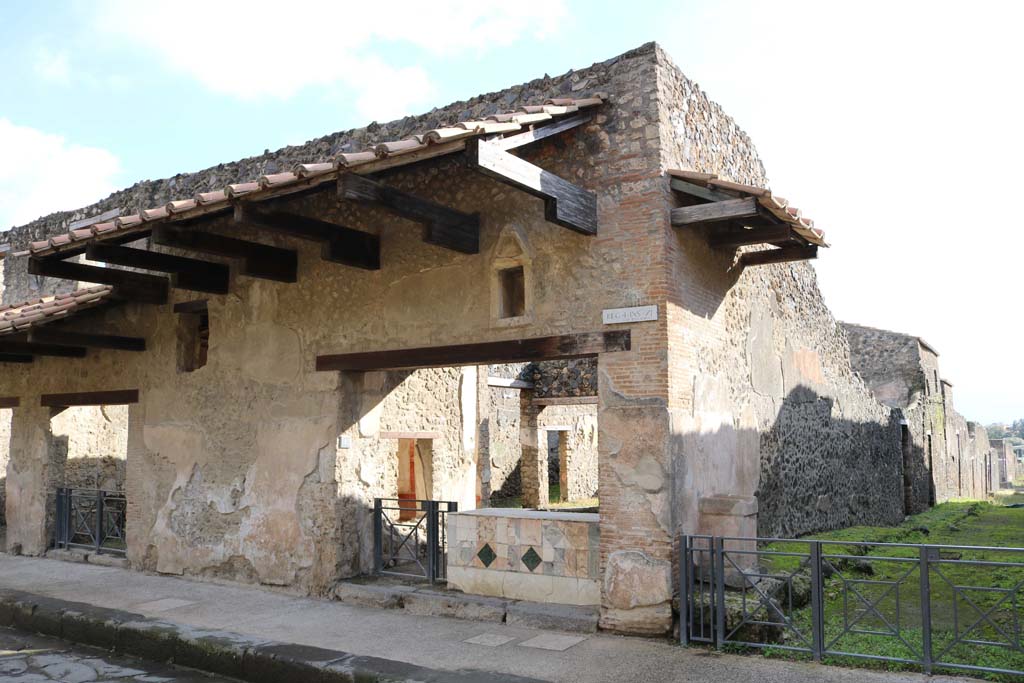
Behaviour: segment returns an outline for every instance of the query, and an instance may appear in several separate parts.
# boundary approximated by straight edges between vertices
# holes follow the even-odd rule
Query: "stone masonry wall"
[[[663,183],[657,160],[658,131],[653,113],[655,47],[647,46],[588,69],[487,95],[392,124],[339,134],[280,152],[164,181],[143,183],[78,212],[55,215],[15,230],[10,237],[16,251],[32,238],[64,228],[65,221],[117,207],[129,211],[287,167],[298,161],[323,160],[335,149],[352,148],[462,118],[477,117],[567,93],[610,92],[611,99],[590,124],[523,151],[523,157],[598,193],[600,235],[590,238],[545,222],[541,201],[469,170],[455,157],[390,172],[387,184],[482,217],[480,255],[463,255],[422,243],[422,227],[375,208],[339,202],[332,191],[279,201],[282,210],[311,215],[382,235],[382,269],[371,273],[321,261],[319,245],[211,219],[204,230],[298,249],[299,282],[289,285],[239,276],[233,269],[230,295],[209,297],[210,343],[207,365],[190,373],[177,370],[178,319],[170,304],[201,297],[175,289],[167,306],[129,305],[75,321],[75,329],[145,336],[145,354],[97,350],[82,359],[40,358],[30,366],[9,369],[0,380],[3,395],[20,395],[23,406],[38,405],[40,393],[140,388],[140,403],[129,408],[127,475],[129,559],[134,567],[153,571],[249,581],[321,593],[357,565],[350,541],[364,532],[368,490],[387,478],[375,471],[372,483],[361,482],[361,465],[380,445],[359,433],[359,422],[373,409],[362,401],[363,379],[314,371],[314,357],[321,354],[505,340],[601,330],[601,310],[656,298],[666,285]],[[668,413],[647,401],[667,399],[663,323],[632,326],[632,351],[601,356],[598,379],[607,402],[601,441],[624,463],[662,452]],[[19,510],[17,525],[9,525],[7,542],[35,554],[44,549],[45,490],[57,469],[39,449],[12,450],[6,510]],[[493,321],[487,284],[497,242],[514,232],[531,262],[531,315],[513,327]],[[602,555],[643,542],[670,558],[671,539],[622,523],[635,507],[626,499],[607,514],[617,529],[602,539]],[[447,453],[451,484],[472,489],[473,431],[462,430],[461,445]],[[49,422],[38,409],[15,409],[12,430],[20,443],[36,443],[49,432]],[[12,258],[3,264],[11,282],[25,277],[25,259]],[[474,402],[468,379],[459,379],[459,406]],[[625,485],[627,496],[645,495],[637,483]],[[338,436],[352,436],[352,448],[338,449]],[[55,291],[58,283],[42,280],[36,291]],[[662,590],[658,603],[667,606],[670,596]]]
[[[891,407],[907,407],[914,399],[916,394],[924,394],[926,381],[920,364],[919,343],[916,337],[849,323],[841,323],[849,341],[853,366],[880,402]]]
[[[9,448],[11,433],[11,427],[12,409],[0,409],[0,528],[6,525],[5,513],[6,497],[6,485],[7,467],[9,459]]]
[[[729,521],[727,529],[766,535],[792,535],[854,524],[885,524],[900,521],[899,427],[890,410],[880,404],[851,369],[848,340],[822,299],[812,265],[807,262],[738,269],[731,254],[711,250],[701,231],[677,229],[672,250],[674,277],[668,301],[671,404],[674,430],[673,464],[676,493],[674,528],[713,534],[723,515],[701,517],[700,500],[725,494],[756,499],[756,530],[749,516]],[[658,67],[664,168],[692,169],[759,186],[768,186],[765,170],[748,136],[666,58]],[[735,507],[744,516],[751,507],[745,504]]]

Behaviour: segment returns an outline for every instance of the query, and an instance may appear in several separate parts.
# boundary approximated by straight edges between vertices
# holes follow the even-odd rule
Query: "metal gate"
[[[57,488],[56,497],[55,546],[59,548],[76,548],[87,549],[97,553],[124,555],[126,551],[125,526],[126,510],[126,498],[124,493],[90,489]]]
[[[758,538],[683,536],[680,541],[680,642],[808,652],[816,660],[851,657],[918,665],[927,673],[940,668],[1024,676],[1024,651],[1021,634],[1024,621],[1024,548],[900,544]]]
[[[427,579],[432,582],[446,579],[446,514],[458,511],[457,503],[448,501],[376,498],[374,502],[374,574]]]

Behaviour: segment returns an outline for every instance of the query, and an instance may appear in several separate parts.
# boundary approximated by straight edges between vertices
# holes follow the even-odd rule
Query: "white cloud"
[[[37,76],[44,80],[62,85],[70,84],[70,71],[67,52],[53,52],[43,47],[38,51],[34,65],[34,70]]]
[[[525,36],[544,38],[556,30],[565,14],[564,0],[554,0],[538,5],[459,0],[441,0],[427,4],[411,0],[383,3],[350,3],[331,0],[313,0],[286,7],[264,0],[241,4],[188,0],[172,3],[150,3],[127,0],[108,0],[99,6],[97,20],[101,29],[157,53],[171,68],[195,78],[210,90],[246,99],[265,97],[285,99],[310,86],[351,96],[363,116],[383,120],[409,113],[433,93],[429,75],[419,66],[388,63],[373,52],[379,44],[412,47],[447,56],[480,52],[495,46],[508,45]]]
[[[105,149],[70,144],[61,136],[46,133],[33,128],[17,125],[5,118],[0,118],[0,190],[0,229],[22,224],[55,211],[75,209],[106,195],[116,189],[114,180],[120,169],[119,159]]]

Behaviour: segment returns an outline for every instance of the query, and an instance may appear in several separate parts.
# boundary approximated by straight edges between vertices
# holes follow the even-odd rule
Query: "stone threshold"
[[[383,609],[401,609],[410,614],[421,616],[437,616],[506,624],[538,629],[557,630],[580,633],[595,633],[598,627],[599,609],[595,607],[535,602],[473,595],[437,587],[362,578],[338,582],[332,594],[336,600],[356,606]]]
[[[51,548],[43,555],[48,559],[52,559],[69,562],[93,564],[99,566],[114,567],[124,569],[130,569],[130,564],[127,558],[121,556],[91,552],[83,549],[59,549]]]
[[[222,631],[197,628],[168,621],[151,619],[134,613],[3,589],[0,593],[0,626],[58,638],[78,644],[100,648],[154,662],[167,662],[183,667],[254,683],[270,681],[313,681],[325,683],[383,682],[398,683],[482,683],[495,680],[493,673],[484,671],[450,671],[429,669],[398,661],[354,655],[340,651],[263,639]],[[542,683],[537,679],[503,675],[501,680],[517,683]]]

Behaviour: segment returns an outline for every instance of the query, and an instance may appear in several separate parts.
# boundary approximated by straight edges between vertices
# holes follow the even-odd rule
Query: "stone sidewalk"
[[[954,680],[919,675],[873,672],[715,653],[696,648],[683,648],[666,641],[537,630],[505,624],[413,615],[403,610],[382,610],[302,597],[252,587],[199,582],[172,577],[149,575],[122,569],[0,554],[0,588],[143,615],[186,628],[226,631],[251,638],[336,650],[362,657],[402,662],[435,671],[452,672],[452,679],[474,671],[485,674],[474,679],[501,681],[518,677],[546,681],[592,683],[643,680],[730,683],[922,683]]]

